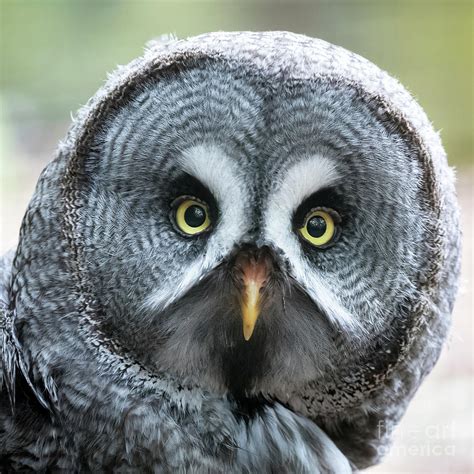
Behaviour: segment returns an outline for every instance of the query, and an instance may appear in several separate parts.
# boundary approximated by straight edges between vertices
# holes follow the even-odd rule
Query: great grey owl
[[[79,113],[53,161],[43,171],[21,227],[18,248],[2,259],[2,383],[0,419],[1,463],[5,471],[261,473],[345,473],[377,463],[412,395],[437,359],[449,325],[459,269],[458,213],[452,177],[441,143],[421,108],[399,83],[365,59],[323,41],[289,33],[213,33],[192,38],[151,43],[143,56],[117,71]]]

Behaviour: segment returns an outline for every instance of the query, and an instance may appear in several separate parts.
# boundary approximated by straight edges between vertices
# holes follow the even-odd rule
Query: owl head
[[[401,417],[407,402],[437,358],[449,324],[459,265],[459,236],[452,178],[440,141],[420,107],[398,82],[359,56],[320,40],[281,33],[213,33],[186,40],[151,43],[144,56],[117,71],[81,111],[54,161],[43,174],[22,230],[22,250],[16,257],[16,291],[23,337],[32,337],[31,359],[43,359],[60,385],[68,364],[92,363],[113,366],[115,378],[132,365],[139,367],[136,378],[166,376],[217,395],[247,402],[261,398],[280,401],[323,426],[351,458],[363,466],[377,457],[377,421],[391,426]],[[41,309],[30,309],[21,276],[29,272],[41,276],[46,262],[51,267]]]

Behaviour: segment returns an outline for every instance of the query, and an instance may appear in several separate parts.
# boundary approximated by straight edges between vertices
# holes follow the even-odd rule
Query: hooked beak
[[[266,286],[271,268],[272,262],[265,248],[259,249],[256,248],[252,251],[243,251],[237,256],[235,264],[240,271],[242,287],[241,288],[240,302],[243,327],[243,335],[245,340],[249,341],[254,331],[257,320],[260,314],[261,304],[261,290]]]

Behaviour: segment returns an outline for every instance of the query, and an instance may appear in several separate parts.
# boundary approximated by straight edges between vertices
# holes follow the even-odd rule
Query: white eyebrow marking
[[[281,214],[285,213],[285,215],[292,214],[303,201],[312,194],[338,181],[339,177],[335,166],[330,159],[320,155],[315,155],[299,161],[286,172],[280,182],[281,183],[272,203],[277,204]]]
[[[350,311],[344,307],[335,294],[331,291],[330,287],[308,262],[304,255],[298,238],[292,228],[292,220],[293,214],[301,203],[314,193],[338,182],[340,178],[335,166],[330,159],[320,155],[313,155],[298,162],[282,174],[276,192],[270,198],[268,208],[264,219],[266,240],[284,252],[291,267],[293,276],[325,313],[333,324],[354,334],[363,331],[363,327]]]
[[[270,198],[265,218],[266,234],[271,239],[279,240],[279,236],[283,232],[292,235],[292,215],[303,201],[314,193],[338,181],[339,176],[333,163],[327,158],[320,155],[313,155],[296,163],[283,173],[277,182],[277,190]]]
[[[173,268],[173,281],[163,281],[162,287],[155,290],[144,299],[143,307],[161,311],[178,299],[220,263],[221,259],[227,255],[237,241],[247,232],[248,224],[245,209],[248,196],[247,187],[244,178],[239,170],[238,164],[228,156],[217,145],[209,144],[201,144],[184,151],[178,159],[181,169],[196,178],[209,189],[215,198],[220,209],[220,218],[219,223],[212,233],[207,244],[205,253],[189,264],[179,269]]]
[[[221,208],[222,217],[231,223],[234,217],[242,225],[242,212],[241,205],[245,202],[243,190],[245,190],[244,179],[236,163],[223,152],[218,146],[209,144],[195,146],[187,150],[180,156],[178,160],[181,166],[182,170],[193,176],[209,188]]]

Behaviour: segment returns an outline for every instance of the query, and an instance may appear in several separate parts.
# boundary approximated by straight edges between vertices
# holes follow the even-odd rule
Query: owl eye
[[[336,225],[333,216],[327,211],[320,209],[312,209],[306,216],[304,220],[303,226],[298,229],[298,231],[305,240],[316,247],[322,247],[326,246],[332,242],[336,233]]]
[[[202,233],[209,229],[211,225],[211,221],[209,215],[209,210],[207,204],[194,198],[184,196],[175,200],[173,207],[174,220],[178,229],[186,235],[191,236],[197,235]]]

